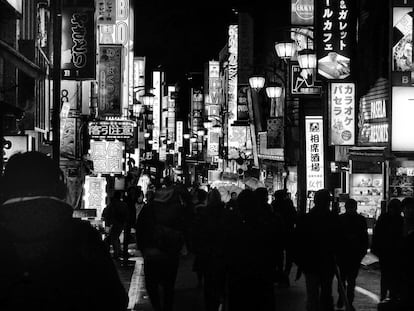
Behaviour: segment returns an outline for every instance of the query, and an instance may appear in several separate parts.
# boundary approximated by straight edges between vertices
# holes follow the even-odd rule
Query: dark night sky
[[[135,56],[147,56],[147,68],[153,71],[159,64],[167,74],[167,83],[173,83],[179,80],[188,72],[201,72],[206,61],[218,58],[219,51],[225,46],[227,39],[227,26],[237,18],[232,9],[247,11],[257,15],[258,7],[266,13],[268,18],[274,21],[280,19],[285,21],[289,11],[288,6],[283,7],[283,14],[277,14],[278,10],[276,6],[269,6],[269,0],[258,0],[254,1],[240,0],[225,0],[193,1],[193,6],[181,0],[172,1],[148,0],[134,1],[135,9],[135,38],[134,42]],[[288,0],[271,0],[277,5]]]

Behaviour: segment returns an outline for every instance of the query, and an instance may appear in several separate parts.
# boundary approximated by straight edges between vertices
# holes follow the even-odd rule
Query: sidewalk
[[[197,281],[196,276],[192,269],[193,256],[189,255],[181,258],[176,284],[175,299],[175,311],[204,311],[203,293],[202,289],[197,288]],[[152,310],[148,297],[145,291],[143,269],[143,261],[138,252],[137,257],[132,257],[130,260],[135,262],[135,265],[130,267],[123,267],[118,263],[116,263],[122,281],[129,294],[130,302],[129,306],[131,310],[148,311]],[[357,285],[355,297],[354,306],[358,311],[376,311],[377,307],[379,291],[379,280],[380,276],[379,271],[372,269],[368,266],[362,266],[357,281]],[[291,276],[291,286],[288,288],[280,288],[275,285],[276,305],[276,311],[305,311],[306,295],[305,284],[303,275],[297,282],[293,280],[297,269],[293,269]],[[333,289],[335,303],[337,299],[337,284],[335,279]]]

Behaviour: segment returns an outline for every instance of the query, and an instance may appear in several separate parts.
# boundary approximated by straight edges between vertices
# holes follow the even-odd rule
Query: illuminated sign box
[[[62,10],[62,46],[61,61],[62,79],[73,79],[78,80],[95,79],[96,75],[96,46],[95,33],[94,4],[92,2],[90,7],[64,6]]]
[[[313,26],[314,20],[314,0],[291,0],[291,24],[294,25],[302,25]]]
[[[413,140],[414,126],[413,118],[414,114],[414,87],[392,87],[392,92],[392,151],[414,151],[414,138]]]
[[[106,187],[107,183],[105,177],[100,177],[86,176],[85,179],[84,189],[85,197],[84,195],[85,209],[88,210],[92,210],[92,209],[96,210],[96,217],[101,218],[102,212],[106,205]]]
[[[120,141],[100,141],[90,140],[90,156],[94,166],[94,172],[97,174],[124,174],[124,157],[125,143]]]
[[[305,120],[306,158],[306,173],[307,191],[316,191],[320,189],[324,188],[324,148],[323,141],[324,137],[323,132],[323,118],[320,116],[306,116]]]
[[[90,138],[97,139],[124,139],[128,138],[133,137],[134,133],[134,125],[135,125],[133,121],[121,120],[117,121],[112,119],[111,121],[97,121],[89,122],[88,127],[89,134]]]
[[[355,145],[355,83],[331,83],[330,102],[330,131],[331,145]]]

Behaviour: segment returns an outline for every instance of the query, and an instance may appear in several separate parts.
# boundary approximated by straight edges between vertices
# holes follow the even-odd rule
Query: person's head
[[[345,207],[346,213],[356,213],[357,211],[357,201],[354,199],[348,199],[345,203]]]
[[[243,215],[247,218],[252,217],[259,212],[255,203],[255,196],[253,191],[249,189],[244,189],[238,196],[237,200],[237,204],[240,212]]]
[[[236,200],[238,195],[237,194],[236,192],[231,192],[231,200]]]
[[[388,206],[388,212],[389,214],[394,216],[401,215],[402,210],[401,201],[398,199],[393,199],[389,201]]]
[[[120,201],[122,197],[122,191],[121,191],[118,190],[114,192],[113,196],[113,200]]]
[[[207,194],[208,194],[205,190],[201,189],[197,189],[196,194],[198,203],[199,202],[205,202],[207,198]]]
[[[207,198],[207,205],[210,206],[220,206],[222,205],[222,201],[220,192],[215,188],[214,188],[208,193]]]
[[[328,211],[330,207],[331,197],[331,195],[328,189],[321,189],[317,191],[316,190],[314,197],[314,208],[320,210]]]
[[[268,201],[268,193],[267,189],[263,187],[258,187],[254,192],[255,195],[258,201],[258,202],[263,203],[267,203]]]
[[[402,208],[404,215],[404,219],[411,224],[413,224],[414,226],[414,198],[410,197],[406,197],[408,198],[404,198],[402,202],[401,201]]]
[[[277,201],[282,201],[286,199],[287,195],[286,191],[282,189],[283,190],[277,190],[275,191],[273,197],[274,195],[274,200]]]
[[[66,196],[67,190],[64,180],[64,176],[57,163],[56,163],[48,156],[40,152],[33,151],[13,155],[9,160],[5,168],[3,179],[4,199],[22,197],[45,196],[52,196],[63,200]]]

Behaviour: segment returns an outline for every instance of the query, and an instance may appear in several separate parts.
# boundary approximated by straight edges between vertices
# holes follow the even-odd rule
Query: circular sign
[[[352,133],[348,130],[346,130],[342,132],[341,136],[344,141],[347,141],[351,139],[352,137]]]
[[[313,18],[314,10],[313,0],[297,0],[294,7],[295,7],[296,13],[301,19],[308,20]]]

